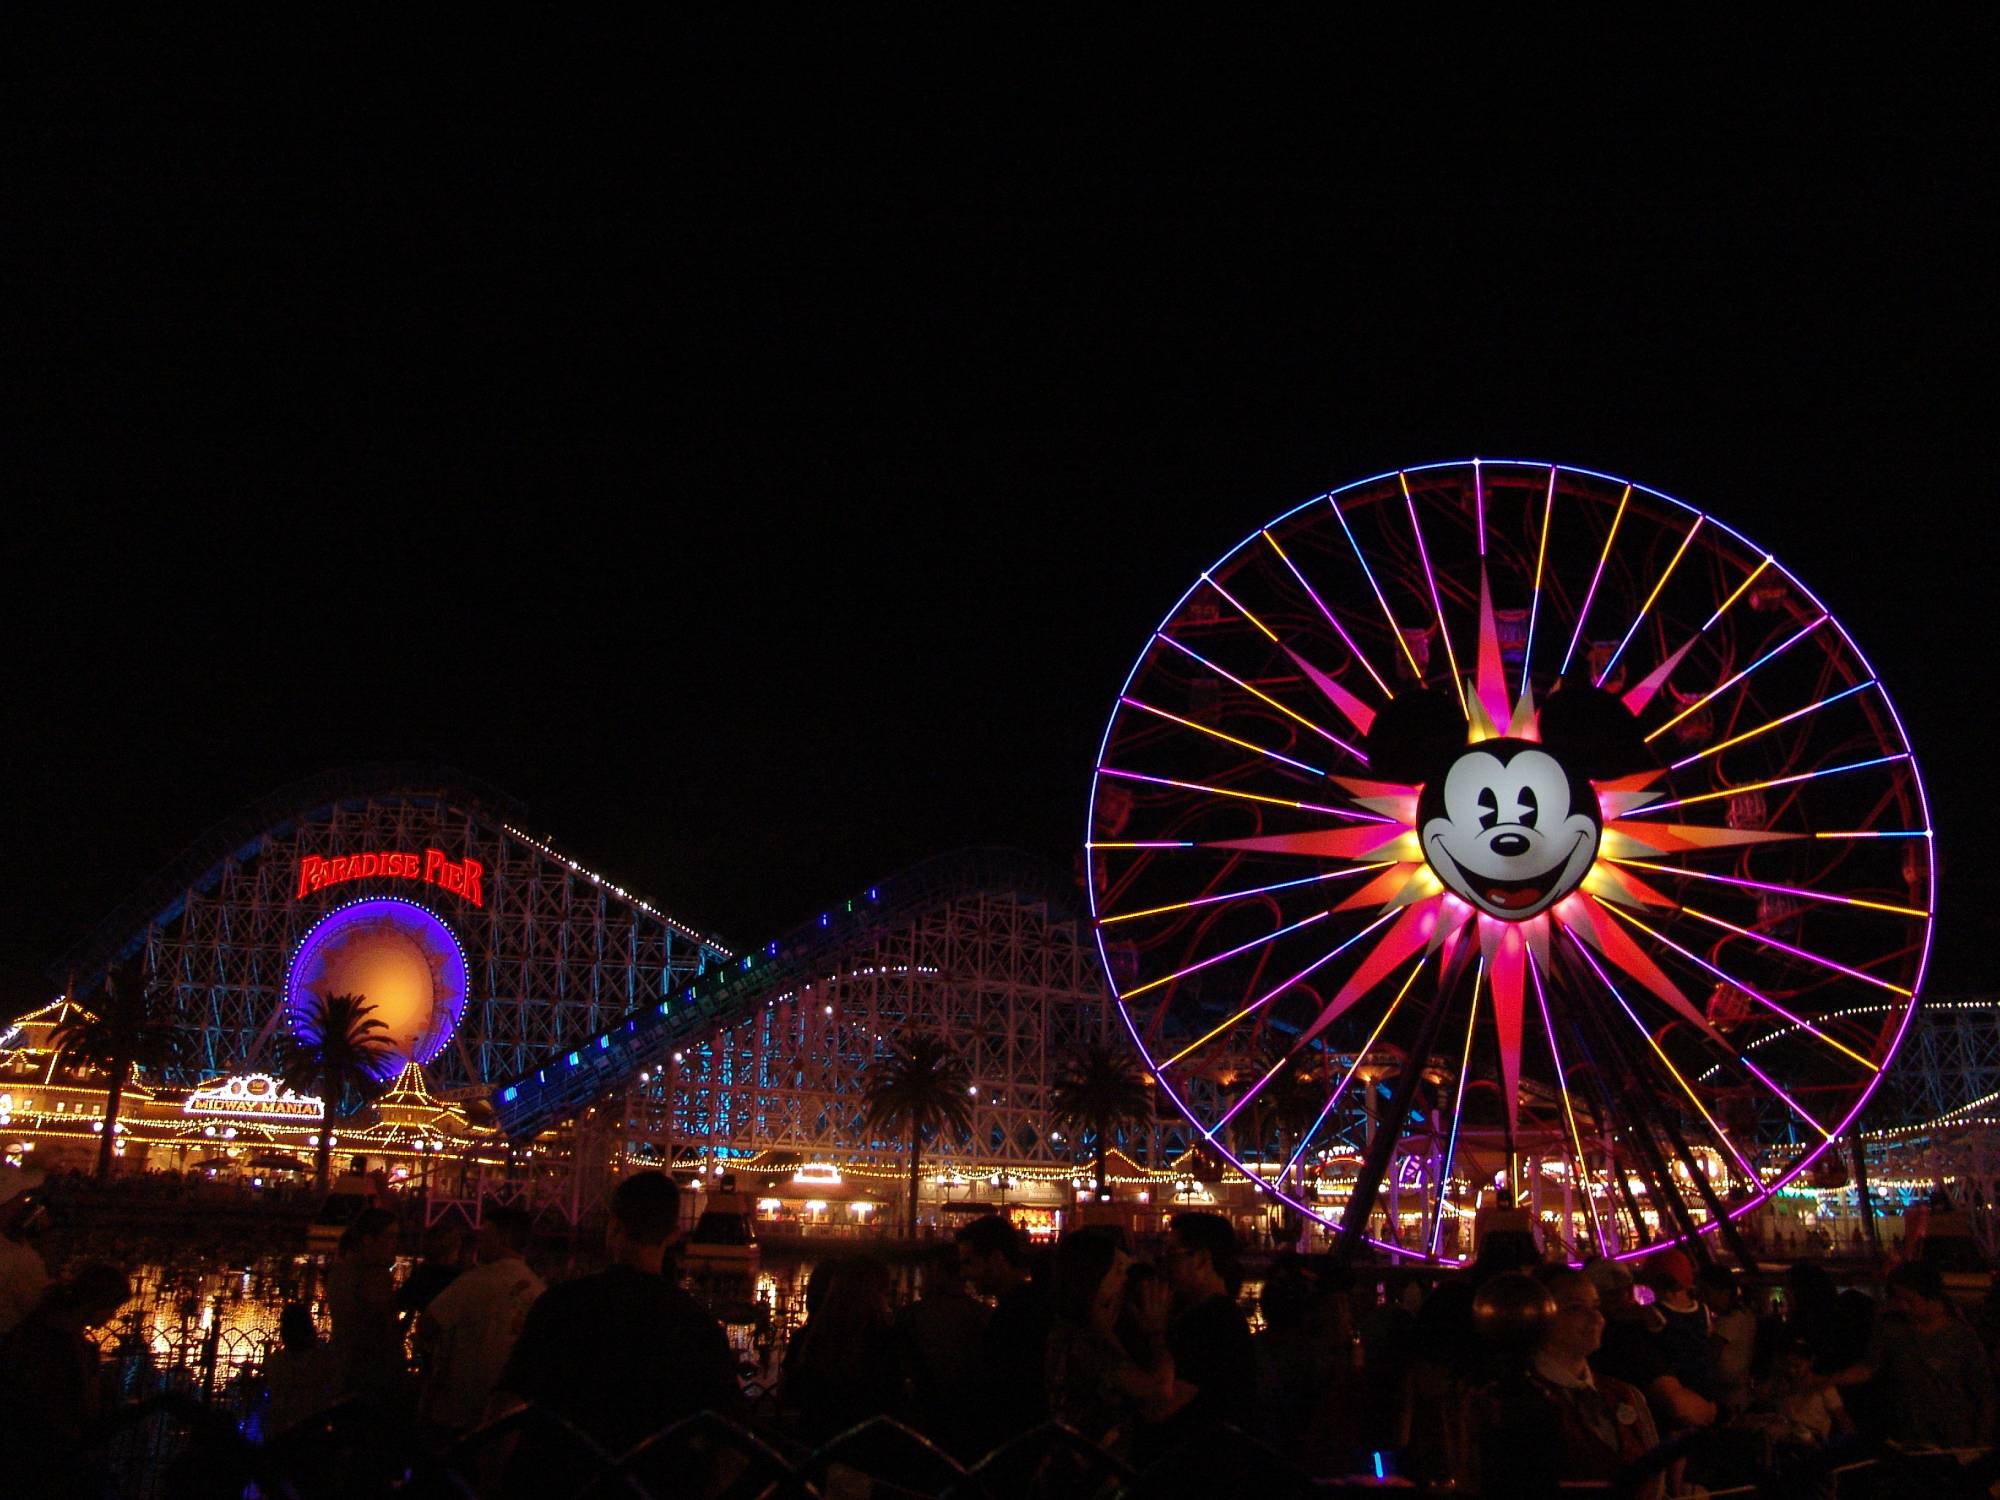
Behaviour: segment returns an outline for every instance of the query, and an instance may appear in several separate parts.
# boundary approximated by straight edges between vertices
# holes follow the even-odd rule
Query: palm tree
[[[1274,1141],[1280,1162],[1289,1162],[1305,1137],[1319,1122],[1328,1099],[1328,1086],[1316,1054],[1298,1055],[1280,1044],[1266,1053],[1256,1077],[1266,1079],[1255,1100],[1259,1142]],[[1284,1222],[1294,1224],[1295,1211],[1287,1204],[1283,1209]],[[1281,1169],[1276,1182],[1282,1190],[1288,1173]],[[1293,1169],[1303,1171],[1302,1164],[1295,1164]]]
[[[1101,1202],[1106,1194],[1108,1152],[1117,1127],[1146,1119],[1151,1113],[1152,1099],[1145,1081],[1132,1070],[1125,1052],[1100,1042],[1086,1045],[1070,1061],[1064,1075],[1054,1084],[1050,1097],[1053,1120],[1079,1136],[1088,1133],[1094,1140],[1096,1193]]]
[[[74,1004],[48,1039],[53,1052],[69,1054],[103,1072],[108,1080],[97,1171],[98,1181],[109,1177],[123,1096],[135,1067],[156,1069],[170,1063],[179,1051],[180,1033],[155,1018],[152,1011],[154,992],[142,958],[136,958],[105,972],[95,1014]]]
[[[971,1133],[971,1074],[963,1061],[949,1045],[936,1037],[920,1036],[895,1045],[871,1067],[865,1089],[864,1124],[871,1133],[901,1132],[907,1138],[910,1162],[906,1221],[911,1239],[916,1236],[922,1141],[945,1127],[960,1135]]]
[[[326,1192],[330,1173],[331,1124],[336,1113],[350,1113],[338,1106],[351,1093],[364,1100],[381,1090],[380,1070],[389,1058],[391,1043],[387,1030],[363,995],[337,994],[313,998],[307,1013],[297,1021],[284,1064],[283,1084],[300,1093],[317,1093],[323,1105],[315,1151],[316,1191]]]

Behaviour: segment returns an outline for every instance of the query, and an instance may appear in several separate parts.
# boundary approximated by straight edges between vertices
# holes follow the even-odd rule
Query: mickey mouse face
[[[1417,809],[1420,838],[1426,861],[1444,884],[1488,915],[1519,922],[1541,913],[1577,887],[1597,857],[1602,815],[1589,781],[1571,774],[1547,748],[1529,741],[1503,738],[1485,741],[1456,756],[1443,776],[1427,780]]]

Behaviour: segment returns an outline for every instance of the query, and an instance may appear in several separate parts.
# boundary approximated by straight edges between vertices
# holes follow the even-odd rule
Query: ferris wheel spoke
[[[1753,1183],[1760,1180],[1734,1141],[1708,1111],[1694,1090],[1625,999],[1622,993],[1598,963],[1589,946],[1572,933],[1572,943],[1659,1062],[1708,1125],[1711,1132],[1722,1141]]]
[[[1409,665],[1415,681],[1421,686],[1423,673],[1384,595],[1336,498],[1330,495],[1328,500],[1357,559],[1390,628],[1392,637],[1400,647]]]
[[[1875,1063],[1778,1003],[1765,996],[1758,990],[1616,906],[1607,906],[1616,915],[1719,980],[1845,1056],[1873,1074],[1882,1071]]]
[[[1183,654],[1223,679],[1365,763],[1367,758],[1359,749],[1312,720],[1226,670],[1178,640],[1162,633],[1155,638]]]
[[[1261,534],[1357,661],[1376,684],[1385,697],[1393,699],[1394,693],[1316,590],[1267,529]]]
[[[1558,472],[1557,465],[1550,466],[1541,530],[1538,544],[1525,641],[1522,657],[1519,696],[1526,697],[1530,686],[1530,672],[1535,633],[1543,584],[1547,547],[1552,522],[1554,493]]]
[[[1124,991],[1120,995],[1121,1001],[1129,1001],[1187,976],[1276,941],[1326,918],[1332,914],[1328,911],[1322,910],[1310,914],[1303,919],[1219,953],[1214,954],[1162,977]]]
[[[1121,703],[1181,727],[1235,747],[1249,751],[1311,776],[1325,779],[1329,772],[1267,748],[1172,713],[1140,700],[1127,696],[1120,699]]]
[[[1726,875],[1684,866],[1665,865],[1639,860],[1606,856],[1609,863],[1669,875],[1784,895],[1806,900],[1828,902],[1915,918],[1928,919],[1932,914],[1926,910],[1861,898]]]
[[[1457,1077],[1453,1113],[1426,1239],[1428,1257],[1436,1259],[1441,1235],[1445,1201],[1463,1112],[1465,1093],[1470,1071],[1470,1062],[1478,1015],[1481,983],[1485,973],[1485,963],[1482,958],[1475,973],[1461,1062]],[[1412,1059],[1410,1065],[1421,1067],[1421,1059]]]
[[[1669,770],[1680,770],[1703,759],[1716,755],[1855,695],[1875,685],[1875,679],[1870,678],[1763,724],[1706,748],[1671,764]]]
[[[1157,1065],[1157,1071],[1162,1072],[1263,1008],[1273,1000],[1389,921],[1396,913],[1392,911],[1382,915],[1292,976],[1234,1013],[1200,1037]],[[1178,973],[1125,993],[1121,998],[1126,1000],[1228,957],[1234,957],[1254,947],[1300,929],[1333,913],[1321,911],[1292,926],[1202,962]]]
[[[1589,1174],[1566,1073],[1539,966],[1531,949],[1527,955],[1529,971],[1550,1050],[1558,1096],[1562,1106],[1578,1188],[1583,1193],[1587,1218],[1591,1224],[1602,1256],[1610,1253],[1602,1224],[1598,1218],[1594,1201],[1589,1192]],[[1570,1226],[1565,1224],[1566,1239]]]
[[[1788,954],[1829,970],[1908,998],[1913,998],[1914,992],[1910,989],[1794,945],[1779,940],[1683,904],[1682,910],[1685,914],[1770,949]]]
[[[1910,760],[1907,751],[1767,780],[1728,787],[1667,802],[1648,804],[1643,811],[1652,814],[1715,800],[1725,799],[1778,787],[1806,783],[1835,775]]]
[[[1415,505],[1405,474],[1399,473],[1398,478],[1423,567],[1436,617],[1439,634],[1446,651],[1454,693],[1463,713],[1469,717],[1469,710],[1465,700],[1465,686],[1460,674],[1451,635],[1443,613],[1440,593]]]
[[[1217,786],[1162,777],[1106,766],[1099,766],[1099,774],[1119,779],[1157,785],[1216,797],[1289,808],[1370,823],[1387,823],[1391,820],[1369,813]]]
[[[1385,1029],[1427,961],[1427,956],[1419,959],[1361,1047],[1343,1077],[1330,1094],[1327,1102],[1309,1129],[1301,1137],[1284,1169],[1287,1174],[1293,1170],[1315,1136],[1334,1111],[1349,1085],[1357,1075],[1368,1054]]]
[[[1602,671],[1595,680],[1595,685],[1601,688],[1673,574],[1706,518],[1698,514],[1696,518],[1639,610]]]
[[[1558,677],[1566,677],[1577,646],[1579,642],[1613,545],[1631,497],[1632,485],[1626,484],[1583,602],[1576,619],[1571,639],[1558,672]]]
[[[1646,736],[1646,744],[1651,744],[1689,715],[1698,712],[1717,698],[1744,680],[1767,662],[1773,662],[1782,656],[1833,617],[1828,614],[1823,614],[1818,619],[1792,634],[1765,652],[1743,670],[1717,684],[1694,701]],[[1744,588],[1748,588],[1751,578],[1756,578],[1756,574],[1750,574],[1750,578],[1744,580]],[[1710,620],[1710,624],[1714,624],[1714,618],[1720,618],[1721,609]],[[1736,603],[1736,596],[1731,595],[1730,604]],[[1725,611],[1729,604],[1723,605]],[[1703,631],[1709,626],[1702,626]],[[1766,558],[1766,562],[1770,562],[1770,558]],[[1762,568],[1758,568],[1758,572],[1762,572]]]
[[[1381,861],[1252,888],[1217,893],[1184,901],[1097,918],[1097,926],[1103,926],[1252,898],[1274,892],[1349,878],[1390,867],[1394,861]]]

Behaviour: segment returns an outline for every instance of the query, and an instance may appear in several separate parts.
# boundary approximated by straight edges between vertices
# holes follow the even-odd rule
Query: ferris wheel
[[[1094,773],[1087,846],[1094,931],[1125,1022],[1158,1089],[1192,1126],[1191,1144],[1238,1167],[1300,1213],[1401,1257],[1460,1261],[1482,1203],[1528,1206],[1572,1254],[1633,1255],[1718,1228],[1747,1212],[1841,1141],[1881,1079],[1915,1009],[1931,936],[1935,869],[1919,770],[1888,693],[1845,628],[1781,562],[1716,519],[1642,485],[1552,464],[1471,460],[1392,472],[1312,499],[1256,530],[1202,572],[1147,640],[1114,704]]]

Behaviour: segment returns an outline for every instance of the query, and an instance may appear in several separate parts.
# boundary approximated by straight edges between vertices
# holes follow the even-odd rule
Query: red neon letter
[[[465,875],[465,894],[475,906],[483,906],[482,892],[480,883],[483,867],[479,862],[467,856],[463,863]]]
[[[317,877],[323,862],[318,856],[307,855],[301,860],[299,868],[299,882],[295,899],[301,899],[307,894],[308,890],[317,884]]]
[[[424,858],[424,867],[423,878],[426,883],[441,884],[441,875],[447,863],[443,851],[433,848],[426,848]]]

